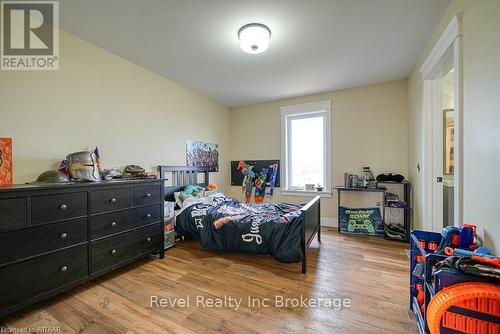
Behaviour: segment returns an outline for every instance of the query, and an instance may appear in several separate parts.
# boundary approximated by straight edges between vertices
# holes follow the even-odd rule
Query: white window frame
[[[331,166],[331,114],[332,104],[331,100],[321,101],[287,106],[281,107],[281,159],[282,163],[281,170],[282,195],[313,196],[320,195],[324,197],[331,197],[332,192],[331,177],[332,179]],[[324,190],[320,192],[318,191],[307,191],[303,189],[291,189],[290,182],[291,173],[288,173],[291,168],[290,165],[291,161],[289,160],[291,148],[289,138],[289,129],[291,120],[301,118],[316,117],[319,115],[324,116],[324,133],[325,133],[323,146],[324,152]]]

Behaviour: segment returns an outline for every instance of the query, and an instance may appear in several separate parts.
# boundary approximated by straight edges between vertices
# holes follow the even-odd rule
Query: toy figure
[[[243,182],[242,185],[242,190],[245,194],[245,201],[246,203],[250,203],[250,201],[254,180],[256,176],[255,172],[253,170],[253,166],[251,166],[247,165],[244,161],[239,161],[238,165],[237,170],[241,170],[241,171],[244,176]]]
[[[255,170],[255,166],[251,166],[240,160],[236,169],[241,171],[244,176],[242,184],[242,190],[245,195],[245,202],[250,203],[253,188],[255,185],[255,192],[254,197],[255,203],[262,203],[266,194],[273,195],[274,188],[277,180],[278,164],[272,164],[267,168],[263,168],[259,171]],[[270,189],[266,193],[266,188]]]
[[[254,197],[255,203],[261,203],[264,201],[266,185],[266,180],[268,176],[269,169],[267,168],[263,168],[254,182],[255,186],[255,193]]]
[[[271,170],[269,180],[267,183],[269,189],[267,193],[268,195],[272,196],[274,191],[274,188],[276,184],[278,169],[278,164],[274,164],[269,166]]]

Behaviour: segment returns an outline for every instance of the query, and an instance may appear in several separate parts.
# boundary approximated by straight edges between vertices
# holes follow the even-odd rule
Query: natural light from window
[[[331,125],[331,100],[326,100],[281,107],[282,161],[282,173],[283,187],[282,194],[289,195],[299,195],[314,196],[319,193],[323,196],[331,197]]]
[[[306,184],[311,184],[324,186],[324,116],[300,118],[290,120],[290,156],[291,182],[290,187],[295,188],[304,189]]]

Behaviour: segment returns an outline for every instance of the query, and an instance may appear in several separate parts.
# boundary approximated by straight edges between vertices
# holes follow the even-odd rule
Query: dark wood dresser
[[[9,187],[0,187],[0,318],[22,308],[65,291],[70,288],[154,253],[164,256],[163,209],[163,180],[143,180],[138,180],[50,185],[17,185]]]

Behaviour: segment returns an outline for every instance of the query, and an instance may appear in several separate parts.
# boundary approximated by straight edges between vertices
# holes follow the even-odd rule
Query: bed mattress
[[[299,218],[301,205],[281,203],[245,204],[230,198],[218,197],[209,202],[193,202],[185,206],[176,217],[176,233],[181,236],[195,236],[199,239],[202,246],[214,250],[229,252],[240,252],[248,254],[268,254],[281,262],[302,262],[303,254],[301,247],[302,225]]]

